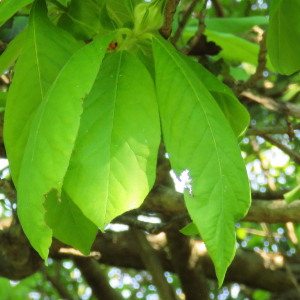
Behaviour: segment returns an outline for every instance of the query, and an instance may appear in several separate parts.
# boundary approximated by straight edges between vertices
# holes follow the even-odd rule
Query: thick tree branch
[[[272,292],[283,292],[294,288],[283,268],[283,259],[282,255],[263,253],[255,253],[250,251],[238,250],[233,262],[229,268],[225,280],[227,282],[235,282],[248,285],[257,288],[268,290]],[[118,267],[133,268],[139,270],[145,270],[146,268],[141,258],[138,250],[129,231],[120,233],[106,232],[105,234],[99,233],[92,247],[92,251],[101,253],[100,263]],[[12,251],[23,260],[27,257],[28,259],[26,264],[14,265],[13,269],[10,268],[11,264],[11,257],[7,257],[7,253],[0,252],[0,275],[13,280],[19,280],[33,274],[43,267],[43,261],[31,247],[29,243],[21,245],[18,241]],[[175,272],[165,247],[167,243],[165,235],[162,233],[158,235],[148,235],[147,238],[160,260],[165,271]],[[204,246],[203,242],[196,240],[192,242],[192,251],[197,264],[202,264],[206,277],[216,280],[216,278],[213,264]],[[90,267],[91,258],[75,258],[80,260],[82,266],[87,271],[98,287],[103,283],[108,284],[106,276],[106,283],[104,281],[98,282],[101,275],[93,267],[96,262],[95,259]],[[50,251],[50,257],[57,259],[72,258],[75,256],[70,253],[60,253],[59,249],[66,246],[54,239]],[[290,263],[292,269],[296,276],[300,276],[299,262],[291,260]],[[1,263],[8,259],[10,260],[9,265]],[[26,253],[35,253],[31,256],[26,256]],[[81,269],[82,274],[84,275],[83,269]],[[110,299],[114,299],[112,294]],[[91,286],[94,282],[90,282]]]
[[[122,300],[123,298],[117,291],[110,286],[108,279],[106,275],[99,264],[95,259],[91,258],[77,257],[73,257],[73,260],[80,271],[83,277],[91,288],[94,296],[100,300]]]
[[[289,205],[283,200],[281,201],[253,201],[248,213],[244,220],[247,221],[260,223],[264,222],[268,223],[291,222],[300,222],[300,202],[296,201]],[[171,215],[177,215],[186,212],[186,208],[184,203],[183,194],[177,192],[170,188],[160,186],[147,197],[144,205],[142,206],[145,211],[161,213],[167,212]],[[282,199],[284,191],[278,191],[271,194],[266,193],[266,198]],[[260,193],[254,196],[263,198],[264,193]],[[170,211],[168,212],[169,207]]]
[[[265,192],[253,191],[251,192],[252,200],[279,200],[284,198],[284,194],[288,192],[288,190],[279,190],[277,191],[269,191]]]
[[[144,232],[134,228],[130,230],[132,235],[143,262],[147,269],[150,273],[152,275],[153,281],[157,288],[160,298],[166,300],[174,300],[176,299],[174,291],[171,286],[167,281],[164,275],[164,269],[161,264],[160,260],[155,251],[151,246],[148,241],[146,237]]]
[[[242,221],[254,222],[259,223],[279,223],[296,222],[300,222],[300,200],[295,201],[291,204],[287,204],[285,200],[278,200],[276,201],[253,201],[250,209],[246,217]]]
[[[205,300],[209,300],[209,290],[207,280],[201,263],[196,264],[197,260],[193,252],[193,243],[190,237],[186,236],[182,234],[176,230],[166,232],[168,244],[170,251],[172,264],[177,273],[180,280],[181,286],[187,300],[199,300],[197,299]],[[182,228],[185,224],[182,224]]]
[[[274,292],[282,292],[294,288],[292,282],[287,278],[286,271],[282,269],[283,258],[281,255],[264,253],[257,253],[240,249],[238,250],[234,259],[226,274],[225,281],[230,282],[235,282],[248,285],[257,288],[268,290]],[[95,251],[99,251],[102,255],[98,262],[118,267],[133,268],[144,271],[145,267],[136,248],[131,236],[129,232],[117,233],[108,233],[98,236],[92,248]],[[206,277],[216,280],[214,266],[204,246],[203,242],[195,240],[192,244],[192,249],[196,263],[201,263]],[[159,257],[165,271],[175,272],[174,268],[165,249],[166,243],[166,238],[164,233],[154,236],[149,234],[148,239]],[[297,262],[290,262],[295,273],[299,275],[299,266]]]

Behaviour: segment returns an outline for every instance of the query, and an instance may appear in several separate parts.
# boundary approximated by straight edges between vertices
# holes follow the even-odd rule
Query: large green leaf
[[[261,16],[251,16],[253,17],[233,18],[209,18],[205,20],[205,24],[207,29],[214,31],[225,33],[235,33],[242,32],[248,30],[252,28],[256,25],[261,25],[268,24],[269,20],[267,17]]]
[[[222,48],[221,52],[218,54],[223,58],[239,62],[247,62],[257,66],[258,60],[259,46],[236,36],[232,34],[223,33],[207,30],[204,31],[207,36],[207,41],[213,41]],[[267,62],[267,67],[271,70],[275,70],[269,60]]]
[[[190,68],[195,72],[197,76],[202,82],[216,100],[222,110],[230,125],[237,138],[242,138],[249,125],[250,118],[249,114],[247,110],[239,101],[235,96],[231,89],[220,81],[216,77],[200,64],[195,61],[184,55],[181,55],[181,57]]]
[[[88,40],[90,39],[99,32],[100,24],[100,6],[98,0],[72,0],[70,4],[68,9],[68,13],[62,15],[58,22],[58,26],[64,29],[69,32],[78,39],[84,40]]]
[[[0,27],[21,8],[33,2],[33,0],[2,0],[4,1],[0,2]]]
[[[178,176],[185,170],[189,170],[189,175],[192,180],[192,195],[185,191],[185,199],[188,211],[193,221],[196,225],[214,262],[220,286],[224,279],[225,273],[234,256],[236,243],[235,234],[235,222],[245,216],[250,204],[250,193],[246,170],[235,136],[220,108],[203,84],[195,74],[177,53],[175,49],[163,39],[153,37],[153,44],[156,74],[156,83],[163,135],[167,151],[170,156],[171,165]]]
[[[143,64],[129,52],[124,51],[109,56],[104,60],[94,86],[84,102],[84,110],[78,135],[68,171],[65,178],[64,187],[67,193],[87,217],[103,230],[112,219],[126,211],[140,206],[146,196],[154,184],[157,155],[160,138],[160,127],[156,95],[153,81]]]
[[[46,259],[51,241],[51,230],[45,226],[44,217],[45,211],[43,207],[44,195],[53,188],[60,191],[65,173],[67,169],[79,126],[80,116],[82,109],[82,99],[92,86],[107,46],[113,37],[112,35],[98,39],[78,50],[78,43],[69,35],[53,25],[48,19],[46,6],[44,0],[36,0],[33,5],[27,36],[23,52],[16,66],[16,73],[6,106],[4,137],[12,175],[18,191],[18,214],[24,231],[34,248],[38,251],[42,258]]]
[[[64,31],[51,24],[47,17],[47,11],[45,6],[41,2],[37,2],[32,11],[24,48],[20,57],[14,69],[15,73],[12,84],[10,88],[5,117],[4,136],[7,153],[10,161],[10,169],[15,185],[18,186],[18,179],[20,168],[27,142],[32,121],[47,92],[61,70],[74,53],[80,49],[79,45],[73,37]],[[13,47],[17,47],[16,43]]]
[[[267,43],[268,51],[272,64],[279,73],[289,75],[300,70],[300,58],[299,54],[300,42],[300,28],[299,24],[300,8],[300,4],[299,0],[282,1],[282,0],[272,1],[270,12],[270,19],[267,38]]]
[[[0,74],[2,75],[16,60],[19,56],[22,51],[26,36],[27,29],[25,29],[21,32],[11,41],[6,49],[0,57]]]
[[[67,244],[81,251],[84,255],[89,255],[91,246],[95,239],[98,229],[89,219],[85,217],[81,211],[73,202],[63,189],[60,198],[57,197],[57,190],[52,190],[46,197],[46,201],[44,205],[46,210],[45,219],[47,225],[52,229],[54,237]]]

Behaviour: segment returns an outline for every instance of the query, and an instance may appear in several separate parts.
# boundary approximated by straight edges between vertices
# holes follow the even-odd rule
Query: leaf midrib
[[[111,158],[112,138],[112,134],[114,126],[115,112],[116,103],[117,99],[117,92],[119,80],[119,75],[121,66],[122,56],[123,52],[120,52],[120,56],[119,61],[118,68],[115,74],[116,74],[115,88],[114,93],[114,104],[112,118],[112,122],[109,149],[108,177],[107,184],[107,193],[105,201],[104,221],[104,227],[105,225],[105,221],[107,218],[107,209],[109,198],[110,177],[111,169]]]

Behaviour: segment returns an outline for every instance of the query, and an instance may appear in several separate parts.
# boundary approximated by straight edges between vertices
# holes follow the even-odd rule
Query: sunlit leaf
[[[193,221],[196,225],[214,262],[220,286],[224,279],[225,273],[234,256],[236,243],[235,234],[235,222],[240,219],[246,214],[250,204],[250,197],[249,184],[245,167],[235,136],[223,113],[211,95],[196,75],[180,57],[172,46],[160,38],[153,38],[153,44],[156,73],[156,83],[163,135],[167,151],[170,156],[171,165],[178,177],[184,170],[189,170],[192,188],[192,195],[185,191],[185,199],[188,211]]]
[[[85,100],[79,133],[64,184],[65,189],[75,203],[89,219],[102,229],[114,218],[126,211],[140,206],[146,196],[152,187],[155,179],[157,154],[160,140],[160,128],[156,95],[153,82],[146,69],[138,59],[128,52],[124,51],[105,58],[93,88]]]
[[[51,241],[51,230],[45,226],[44,217],[45,210],[42,205],[44,201],[44,195],[54,188],[60,191],[65,173],[67,169],[79,126],[80,116],[82,109],[82,99],[89,91],[92,85],[107,47],[113,36],[106,36],[91,43],[80,49],[77,43],[71,36],[55,26],[48,20],[46,6],[44,0],[36,0],[33,5],[24,49],[15,69],[16,73],[8,98],[6,107],[4,137],[12,175],[18,192],[18,215],[25,233],[33,246],[44,259],[46,259]],[[29,69],[31,76],[27,76]]]
[[[250,119],[249,113],[245,107],[241,104],[232,91],[229,87],[224,84],[205,68],[201,64],[194,61],[187,57],[188,56],[181,55],[181,57],[195,73],[197,76],[209,91],[216,100],[228,121],[233,131],[238,139],[242,138],[249,125]]]

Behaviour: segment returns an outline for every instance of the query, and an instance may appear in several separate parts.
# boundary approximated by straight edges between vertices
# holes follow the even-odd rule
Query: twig
[[[281,126],[273,127],[269,126],[267,127],[253,128],[249,128],[246,133],[246,136],[254,136],[262,134],[288,134],[290,129],[290,127],[286,126]],[[298,124],[291,125],[293,131],[296,130],[300,130],[300,123],[296,123]]]
[[[258,59],[258,65],[255,73],[252,75],[250,77],[242,86],[238,87],[237,92],[237,93],[241,93],[242,91],[246,90],[254,85],[256,82],[257,81],[263,77],[263,73],[266,68],[267,58],[266,59],[267,54],[266,39],[266,33],[264,33],[261,41],[260,42],[260,49]]]
[[[263,134],[258,134],[267,141],[274,145],[285,153],[295,162],[299,165],[300,165],[300,155],[290,149],[286,146],[282,144],[282,143],[271,137],[267,135]]]
[[[250,92],[246,91],[245,91],[241,93],[241,95],[249,99],[261,104],[268,109],[274,111],[276,111],[284,115],[289,115],[296,118],[300,118],[300,107],[297,105],[287,102],[280,102],[280,103],[270,98],[266,97],[260,97],[255,95]]]
[[[212,0],[212,3],[216,12],[217,17],[221,18],[225,17],[225,16],[222,5],[217,1],[219,0]]]
[[[169,0],[166,5],[164,13],[165,19],[164,18],[164,23],[160,30],[159,31],[162,36],[166,39],[167,39],[170,37],[172,30],[172,28],[173,18],[176,11],[176,9],[180,1],[181,0]]]
[[[154,250],[149,243],[144,233],[137,229],[133,228],[131,231],[134,238],[139,249],[139,252],[143,262],[144,262],[145,266],[152,276],[153,282],[156,286],[160,297],[160,299],[169,300],[176,300],[175,294],[171,285],[167,281],[164,275],[164,270],[158,257]]]
[[[195,8],[199,2],[201,0],[193,0],[189,7],[184,13],[181,21],[179,22],[178,27],[173,37],[171,38],[171,42],[175,45],[180,37],[185,26],[189,19]]]
[[[205,24],[204,22],[206,14],[206,7],[208,0],[204,0],[204,3],[202,8],[199,14],[198,19],[199,20],[198,29],[194,36],[190,39],[189,43],[183,48],[181,52],[186,55],[188,55],[191,49],[193,49],[199,41],[205,29]]]

